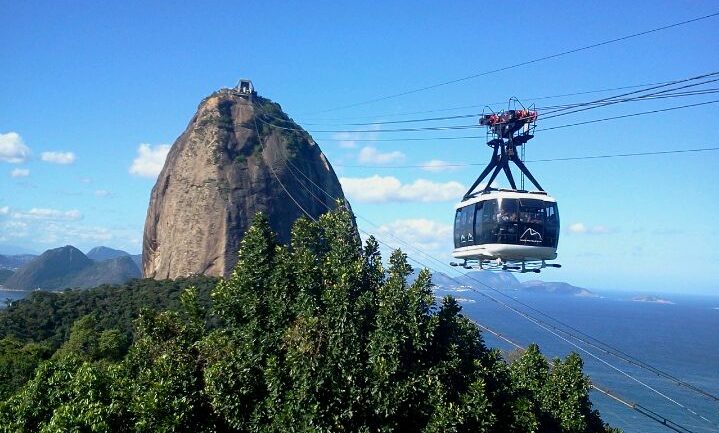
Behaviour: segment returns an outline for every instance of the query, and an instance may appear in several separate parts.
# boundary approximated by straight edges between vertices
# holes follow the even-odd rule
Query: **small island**
[[[655,296],[652,296],[648,295],[646,296],[635,296],[632,300],[632,301],[641,302],[653,303],[662,304],[675,304],[673,301]]]

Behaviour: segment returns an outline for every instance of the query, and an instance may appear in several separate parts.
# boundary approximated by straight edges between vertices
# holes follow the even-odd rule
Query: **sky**
[[[19,2],[0,0],[0,58],[0,253],[22,250],[37,252],[71,243],[84,251],[100,244],[140,254],[149,195],[168,149],[184,129],[203,97],[220,88],[234,86],[239,78],[251,78],[258,93],[273,100],[312,134],[332,163],[360,220],[361,228],[394,245],[391,233],[445,262],[451,261],[453,208],[483,166],[446,167],[446,162],[485,164],[491,155],[482,138],[447,140],[442,137],[485,136],[482,130],[386,132],[397,127],[475,125],[477,117],[412,124],[378,124],[373,122],[481,113],[486,105],[495,110],[506,109],[510,96],[541,107],[538,129],[713,100],[713,94],[627,103],[541,121],[542,106],[589,101],[632,90],[618,90],[552,98],[545,97],[683,79],[719,70],[719,17],[380,101],[356,104],[469,76],[717,12],[719,2],[520,2],[322,2]],[[525,151],[529,168],[559,204],[562,226],[558,261],[564,267],[547,271],[541,277],[595,289],[653,292],[717,293],[719,227],[717,196],[719,151],[620,158],[541,162],[532,160],[715,147],[718,141],[716,104],[538,132]],[[408,255],[426,259],[407,248]]]

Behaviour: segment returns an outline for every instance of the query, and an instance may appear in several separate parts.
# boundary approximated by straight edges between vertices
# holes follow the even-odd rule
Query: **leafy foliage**
[[[33,378],[0,405],[0,428],[9,431],[230,432],[313,431],[382,432],[405,431],[444,432],[603,432],[607,430],[587,397],[589,382],[582,372],[581,360],[576,354],[549,364],[534,345],[511,364],[507,364],[498,351],[486,348],[478,328],[462,314],[460,305],[451,297],[435,301],[429,271],[423,270],[411,285],[406,280],[412,271],[403,252],[395,251],[385,270],[374,238],[362,245],[349,212],[340,210],[322,216],[319,222],[297,221],[289,246],[279,246],[266,218],[258,215],[245,236],[234,273],[213,288],[210,306],[195,287],[183,291],[173,312],[144,311],[135,322],[134,340],[125,355],[121,327],[102,327],[99,314],[82,315],[71,328],[70,335],[51,359],[40,364]],[[16,351],[23,343],[7,342]]]

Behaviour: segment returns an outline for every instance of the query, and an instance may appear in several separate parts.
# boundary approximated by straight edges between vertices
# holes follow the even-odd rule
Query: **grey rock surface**
[[[241,94],[232,89],[224,89],[214,93],[202,101],[186,129],[173,145],[151,194],[144,231],[142,262],[143,273],[146,278],[165,279],[200,274],[212,276],[227,276],[236,263],[241,240],[253,217],[259,211],[266,213],[281,242],[288,242],[293,221],[304,214],[300,206],[314,217],[326,212],[328,206],[335,207],[332,197],[344,200],[341,187],[332,167],[314,140],[282,111],[279,105],[256,95]]]

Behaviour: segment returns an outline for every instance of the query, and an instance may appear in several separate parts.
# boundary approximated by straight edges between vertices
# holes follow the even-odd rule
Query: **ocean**
[[[506,292],[516,299],[681,380],[696,386],[715,396],[719,396],[719,297],[709,297],[678,295],[661,295],[675,303],[671,304],[632,301],[625,293],[608,293],[598,298],[516,292]],[[581,355],[585,363],[585,372],[597,386],[610,390],[625,399],[642,406],[693,432],[719,432],[719,401],[696,393],[669,380],[578,343],[583,347],[636,379],[635,381],[565,342],[515,313],[473,292],[454,293],[456,297],[466,299],[462,302],[464,314],[520,344],[537,343],[547,357],[565,356],[573,350]],[[591,397],[594,407],[599,410],[605,421],[628,432],[650,433],[672,431],[666,427],[593,390]],[[487,345],[505,350],[514,349],[509,344],[485,332],[484,337]],[[525,312],[527,307],[519,306],[495,292],[488,293]],[[637,380],[658,391],[651,391]]]
[[[626,293],[606,293],[601,297],[583,297],[530,293],[513,291],[505,293],[518,300],[673,376],[701,388],[713,395],[719,396],[719,297],[706,297],[682,295],[661,295],[675,303],[667,304],[632,301]],[[693,432],[700,433],[719,432],[719,402],[695,393],[668,380],[582,345],[609,363],[666,396],[662,396],[566,343],[513,312],[470,291],[451,291],[460,301],[465,315],[497,331],[519,344],[537,343],[547,357],[565,356],[572,351],[579,352],[585,363],[585,371],[594,383],[648,409]],[[605,421],[628,432],[651,433],[667,432],[671,430],[593,390],[591,397],[594,407],[599,410]],[[487,345],[510,351],[512,346],[486,332],[484,336]],[[25,296],[30,292],[10,292],[0,290],[0,309],[4,306],[6,299],[15,300]],[[522,310],[526,309],[493,292],[487,293]],[[438,290],[438,296],[451,292]],[[709,418],[710,423],[699,417]]]
[[[16,300],[21,299],[27,296],[31,292],[19,291],[12,291],[4,290],[0,285],[0,308],[4,308],[7,304],[9,302]]]

